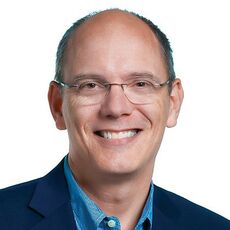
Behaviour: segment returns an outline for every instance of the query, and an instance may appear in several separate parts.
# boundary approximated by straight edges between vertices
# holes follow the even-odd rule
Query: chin
[[[98,165],[98,169],[104,174],[107,175],[122,176],[126,176],[124,175],[130,176],[135,174],[139,171],[140,171],[143,166],[140,161],[138,164],[137,162],[133,162],[129,160],[125,159],[119,160],[121,159],[112,159],[108,161],[107,160],[107,164],[104,160],[103,165]]]

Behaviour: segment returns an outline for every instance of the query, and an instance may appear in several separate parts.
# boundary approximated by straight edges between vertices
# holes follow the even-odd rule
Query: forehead
[[[117,10],[110,10],[98,14],[94,16],[80,26],[71,36],[68,42],[64,58],[64,76],[74,72],[81,72],[85,73],[85,71],[100,71],[104,70],[115,71],[129,71],[136,65],[137,68],[149,68],[160,67],[165,69],[161,47],[156,37],[147,24],[135,16],[128,13]],[[135,71],[139,71],[139,69],[133,69]]]

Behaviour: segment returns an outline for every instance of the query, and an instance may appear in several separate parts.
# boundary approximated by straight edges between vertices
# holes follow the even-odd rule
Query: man
[[[155,158],[161,143],[165,127],[175,127],[183,98],[183,92],[181,81],[175,78],[171,48],[165,35],[151,22],[141,16],[117,9],[113,9],[90,15],[76,22],[65,34],[59,45],[57,55],[57,64],[55,80],[51,82],[48,97],[52,114],[58,129],[67,129],[69,137],[69,153],[59,165],[45,177],[29,182],[4,189],[0,193],[0,229],[30,229],[34,230],[67,229],[121,229],[125,230],[138,229],[155,229],[179,230],[210,229],[230,229],[230,221],[157,186],[151,182]]]

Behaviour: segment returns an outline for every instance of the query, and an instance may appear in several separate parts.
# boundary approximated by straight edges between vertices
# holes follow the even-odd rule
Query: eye
[[[82,81],[78,83],[78,90],[83,92],[86,91],[86,92],[91,91],[96,91],[103,90],[104,88],[104,87],[103,83],[102,83],[98,81],[92,80],[88,80],[86,81]]]
[[[81,89],[85,88],[92,89],[96,87],[98,85],[96,83],[92,82],[86,82],[88,83],[84,83],[80,84],[79,88]]]
[[[148,82],[150,81],[144,80],[138,80],[134,81],[131,85],[131,87],[139,89],[151,88],[152,87],[152,83]]]
[[[154,86],[153,85],[150,81],[143,79],[135,79],[133,82],[128,85],[129,86],[128,89],[134,93],[143,94],[150,93],[154,90]]]
[[[144,81],[138,81],[138,83],[137,81],[135,85],[138,87],[141,87],[142,88],[147,86],[147,83]]]

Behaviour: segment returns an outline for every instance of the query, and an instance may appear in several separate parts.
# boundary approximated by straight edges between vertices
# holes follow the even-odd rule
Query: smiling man
[[[156,230],[165,229],[169,230],[219,229],[230,229],[229,221],[222,217],[183,198],[156,186],[152,182],[152,177],[155,159],[162,140],[165,128],[175,126],[183,98],[183,92],[181,81],[174,76],[172,52],[167,38],[152,22],[134,13],[114,9],[92,14],[78,21],[65,33],[58,47],[55,80],[51,82],[48,97],[52,114],[58,129],[67,129],[69,137],[69,153],[57,167],[43,178],[2,190],[0,194],[0,229],[25,229],[42,230],[61,229],[65,230],[80,229],[91,230],[112,229],[133,230],[152,229]]]

